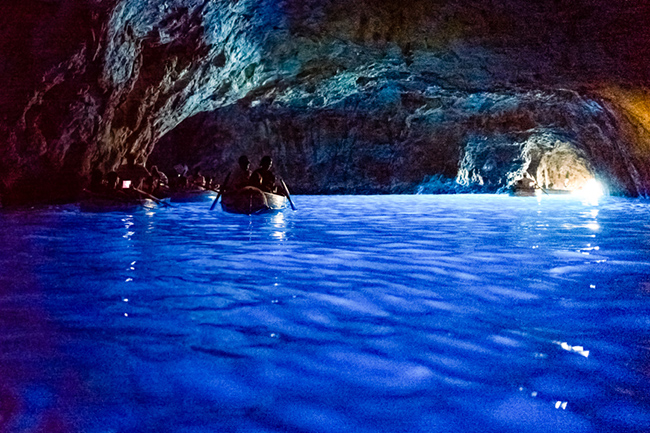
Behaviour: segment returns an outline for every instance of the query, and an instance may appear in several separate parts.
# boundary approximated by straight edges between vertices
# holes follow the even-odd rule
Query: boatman
[[[260,164],[260,168],[254,171],[250,179],[250,185],[258,188],[265,192],[276,193],[276,184],[275,186],[276,179],[274,174],[270,169],[272,165],[272,160],[270,156],[264,156],[261,160]]]

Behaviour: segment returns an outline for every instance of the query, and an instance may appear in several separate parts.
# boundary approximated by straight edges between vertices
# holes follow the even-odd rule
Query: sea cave
[[[3,0],[0,11],[0,319],[0,431],[21,433],[78,432],[505,432],[650,432],[649,342],[650,240],[650,3],[644,0],[352,0]],[[250,211],[257,196],[245,196],[248,211],[235,211],[231,174],[244,155],[253,170],[269,156],[282,209],[266,206],[260,214]],[[163,175],[174,185],[201,177],[200,194],[178,200],[122,179],[120,170],[134,165]],[[138,196],[93,200],[97,183]]]
[[[134,1],[10,0],[2,5],[0,121],[0,195],[5,204],[72,200],[88,184],[93,168],[107,172],[119,166],[130,153],[171,173],[179,162],[222,178],[240,154],[275,156],[276,168],[298,193],[321,194],[343,193],[494,192],[505,190],[526,171],[545,187],[580,187],[586,178],[598,178],[612,195],[648,196],[650,144],[648,135],[650,32],[642,19],[650,7],[640,0],[613,5],[594,0],[522,2],[517,0],[433,1],[396,2],[365,0],[351,4],[339,1]]]

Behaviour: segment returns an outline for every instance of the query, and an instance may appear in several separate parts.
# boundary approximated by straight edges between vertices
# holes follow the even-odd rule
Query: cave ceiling
[[[645,1],[610,2],[591,0],[413,0],[409,1],[365,0],[353,2],[338,0],[4,0],[0,10],[0,77],[5,85],[0,92],[0,194],[16,201],[70,195],[82,187],[92,169],[113,170],[130,153],[167,167],[176,162],[199,165],[219,177],[240,153],[270,153],[278,160],[277,168],[303,192],[415,192],[428,179],[465,179],[466,186],[494,192],[524,170],[535,171],[550,153],[561,154],[568,145],[576,162],[604,178],[614,192],[646,196],[650,190],[649,87],[650,81],[650,30],[643,17],[650,16],[650,5]]]

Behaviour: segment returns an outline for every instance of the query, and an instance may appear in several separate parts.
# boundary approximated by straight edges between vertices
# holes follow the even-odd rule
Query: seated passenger
[[[92,192],[96,193],[100,193],[104,191],[103,177],[103,173],[98,169],[94,169],[91,174],[89,189]]]
[[[524,178],[519,178],[515,183],[515,187],[521,189],[531,189],[535,188],[533,183],[530,179]]]
[[[170,185],[169,184],[169,182],[168,178],[165,173],[161,171],[155,165],[151,167],[151,174],[154,178],[158,179],[158,185],[162,187]]]
[[[101,189],[98,191],[91,191],[95,193],[102,198],[121,201],[125,201],[129,199],[129,194],[127,194],[125,190],[121,188],[121,180],[118,175],[115,171],[110,171],[106,176],[106,183],[102,185]]]
[[[205,177],[201,174],[201,170],[200,167],[196,167],[193,174],[188,177],[188,182],[191,187],[205,188]]]
[[[251,173],[250,168],[250,163],[247,157],[243,155],[239,158],[238,162],[238,166],[235,168],[234,173],[233,180],[230,184],[234,190],[238,190],[245,187],[249,185]]]
[[[126,163],[120,166],[117,171],[118,176],[124,181],[130,181],[130,186],[133,188],[140,188],[143,180],[150,175],[149,171],[142,165],[136,162],[136,155],[132,154],[128,154],[126,157]]]
[[[142,183],[142,191],[146,192],[148,194],[153,194],[154,192],[158,187],[158,185],[159,179],[152,175],[145,178]]]
[[[120,187],[120,179],[116,171],[110,171],[106,176],[106,186],[108,190],[118,190]]]
[[[534,178],[526,171],[523,176],[523,177],[517,180],[516,185],[517,188],[530,189],[536,188],[537,184]]]
[[[272,165],[272,160],[270,156],[264,156],[260,163],[260,168],[254,171],[250,179],[250,185],[261,189],[262,191],[274,193],[276,192],[276,187],[275,183],[276,179],[274,174],[270,169]]]
[[[177,190],[181,191],[190,189],[190,184],[189,186],[188,178],[184,176],[180,176],[177,178],[176,187],[175,185],[176,190]]]

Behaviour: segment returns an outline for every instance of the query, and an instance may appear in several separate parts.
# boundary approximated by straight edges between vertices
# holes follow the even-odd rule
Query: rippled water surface
[[[631,199],[604,198],[597,205],[568,197],[523,198],[482,196],[295,196],[298,211],[251,217],[209,211],[210,201],[127,213],[84,213],[74,206],[2,211],[0,215],[0,432],[639,432],[650,431],[650,203]]]

